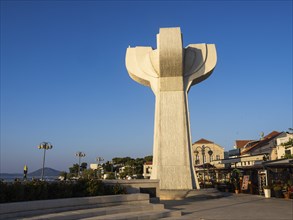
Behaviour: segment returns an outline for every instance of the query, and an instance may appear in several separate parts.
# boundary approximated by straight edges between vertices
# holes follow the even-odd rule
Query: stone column
[[[212,72],[216,64],[216,50],[214,44],[193,44],[184,49],[182,45],[182,36],[180,28],[161,28],[160,32],[157,36],[157,49],[154,50],[150,47],[142,47],[128,48],[126,54],[126,67],[131,78],[141,84],[151,87],[156,97],[154,134],[153,157],[153,166],[151,179],[160,179],[160,188],[166,190],[189,190],[195,188],[195,178],[194,167],[192,159],[192,149],[187,94],[191,86],[207,78]]]

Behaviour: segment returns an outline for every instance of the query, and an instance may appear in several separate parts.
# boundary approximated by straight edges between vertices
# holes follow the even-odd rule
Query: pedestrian
[[[24,174],[23,179],[26,180],[27,180],[27,176],[28,168],[26,164],[24,167],[24,172],[23,170]]]

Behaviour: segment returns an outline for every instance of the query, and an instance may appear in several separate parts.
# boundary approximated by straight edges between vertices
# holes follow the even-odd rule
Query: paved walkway
[[[161,201],[161,203],[165,204],[165,208],[169,209],[178,210],[182,211],[183,216],[175,219],[213,220],[231,219],[236,220],[293,220],[293,200],[288,200],[277,198],[271,198],[267,199],[263,196],[244,194],[230,194],[225,197],[212,199],[199,199],[195,197],[190,197],[183,200],[171,201]]]

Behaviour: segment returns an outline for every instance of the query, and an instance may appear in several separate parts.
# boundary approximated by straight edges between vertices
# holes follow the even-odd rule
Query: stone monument
[[[190,128],[187,93],[192,86],[204,80],[210,76],[216,64],[217,59],[215,45],[213,44],[192,44],[183,49],[182,35],[180,28],[161,28],[157,37],[157,50],[150,47],[137,47],[133,48],[129,47],[126,52],[126,67],[131,78],[142,85],[149,86],[154,93],[156,98],[155,113],[154,138],[153,149],[153,165],[151,179],[160,179],[160,190],[190,190],[195,188],[196,177],[194,171],[192,156]]]

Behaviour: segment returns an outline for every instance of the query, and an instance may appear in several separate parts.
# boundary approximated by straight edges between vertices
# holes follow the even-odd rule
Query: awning
[[[205,163],[207,164],[196,165],[195,168],[202,169],[215,168],[215,166],[209,163]]]
[[[278,159],[280,160],[267,161],[262,163],[263,166],[266,167],[293,167],[293,159]]]

